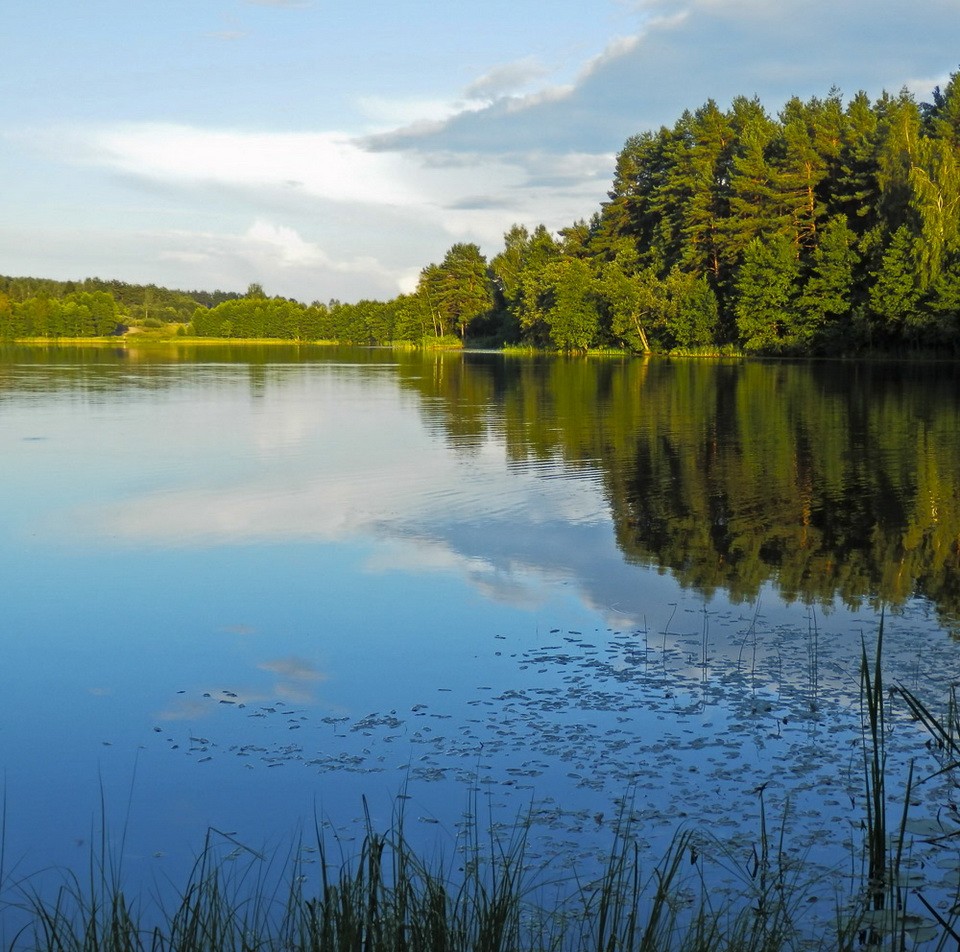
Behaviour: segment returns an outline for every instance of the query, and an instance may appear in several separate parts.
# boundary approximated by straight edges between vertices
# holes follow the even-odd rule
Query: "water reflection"
[[[597,855],[612,821],[629,800],[643,841],[659,849],[680,821],[699,816],[747,854],[757,827],[756,787],[768,782],[770,811],[793,811],[797,846],[828,866],[855,836],[861,818],[857,663],[861,644],[876,632],[873,603],[896,604],[903,614],[889,620],[889,666],[939,702],[960,661],[936,620],[956,610],[960,436],[953,375],[950,369],[516,359],[484,354],[426,355],[268,348],[234,364],[231,352],[28,351],[0,363],[0,433],[6,492],[0,515],[7,585],[0,718],[14,814],[9,846],[51,862],[72,862],[60,845],[88,833],[99,782],[125,795],[136,763],[139,826],[130,837],[139,862],[188,863],[208,824],[254,841],[292,830],[318,806],[349,821],[366,795],[376,823],[388,823],[401,788],[415,820],[455,837],[461,808],[472,795],[500,823],[529,808],[542,856]],[[890,712],[901,746],[890,758],[916,754],[916,729]],[[923,807],[935,815],[943,792],[932,783],[922,789]],[[61,804],[64,783],[79,794]]]
[[[185,386],[177,367],[200,365],[216,372],[189,377],[193,413],[203,413],[202,393],[242,378],[261,407],[249,414],[261,463],[256,474],[245,459],[233,459],[235,477],[124,499],[94,518],[122,537],[214,544],[228,539],[349,538],[393,526],[394,533],[416,538],[425,562],[486,558],[513,521],[588,525],[612,519],[619,548],[627,562],[669,570],[683,585],[708,596],[721,589],[736,601],[754,601],[769,581],[785,600],[899,605],[917,595],[930,599],[949,625],[960,610],[960,419],[956,371],[951,365],[819,364],[513,359],[494,354],[422,354],[298,347],[184,347],[173,350],[78,348],[13,349],[14,363],[1,362],[0,394],[59,391],[95,393]],[[326,398],[331,391],[307,372],[318,361],[358,410],[346,424]],[[420,415],[439,447],[412,428],[396,389],[415,395]],[[577,477],[602,482],[608,514],[572,484]],[[563,561],[520,545],[514,556],[552,572]],[[502,456],[513,473],[533,479],[505,484],[497,467]],[[458,479],[457,468],[474,466],[470,481]],[[615,593],[605,592],[596,602],[618,603]],[[482,539],[484,522],[498,529]],[[22,436],[42,442],[44,433]]]
[[[426,396],[423,414],[458,446],[461,434],[501,428],[511,460],[525,468],[547,460],[563,460],[565,473],[602,473],[619,546],[628,561],[670,570],[682,584],[708,595],[721,589],[738,601],[753,601],[769,580],[787,600],[898,605],[917,594],[929,598],[948,620],[960,610],[960,412],[955,367],[940,365],[751,364],[704,362],[616,362],[508,361],[469,357],[458,363],[438,357],[444,372],[403,379]]]

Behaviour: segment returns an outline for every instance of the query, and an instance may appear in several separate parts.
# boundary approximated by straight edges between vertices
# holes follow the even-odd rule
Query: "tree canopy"
[[[513,225],[504,235],[504,247],[489,260],[475,243],[455,243],[439,262],[423,266],[415,291],[387,301],[304,303],[268,297],[257,283],[244,294],[178,292],[93,279],[77,283],[0,277],[0,336],[80,336],[104,334],[126,320],[181,321],[189,334],[230,338],[325,339],[364,344],[433,340],[494,345],[512,343],[579,352],[598,346],[641,352],[731,347],[763,354],[855,353],[867,349],[960,351],[960,72],[927,102],[919,104],[907,90],[872,101],[861,91],[846,103],[838,90],[804,101],[794,96],[774,117],[756,98],[737,97],[725,111],[712,99],[666,126],[629,137],[617,158],[608,198],[592,216],[551,234],[544,226]],[[114,299],[113,311],[97,294]]]

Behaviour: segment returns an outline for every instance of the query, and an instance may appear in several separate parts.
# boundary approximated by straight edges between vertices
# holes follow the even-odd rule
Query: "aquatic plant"
[[[475,801],[448,852],[429,857],[406,837],[403,793],[386,830],[376,829],[364,799],[365,830],[358,850],[347,855],[341,840],[316,819],[312,842],[298,842],[284,855],[254,849],[231,833],[210,828],[185,884],[170,903],[140,893],[131,901],[122,865],[126,828],[115,851],[106,829],[104,806],[85,874],[48,870],[16,877],[7,867],[5,850],[6,808],[0,813],[0,927],[4,948],[83,952],[304,949],[313,952],[505,952],[780,952],[787,949],[853,950],[863,948],[901,952],[925,940],[958,941],[957,906],[944,910],[916,891],[931,920],[908,910],[909,881],[903,874],[908,845],[908,809],[914,787],[911,766],[897,820],[892,820],[887,778],[887,707],[900,695],[942,758],[934,777],[960,768],[960,720],[953,692],[942,718],[902,684],[885,691],[882,667],[883,619],[872,662],[863,641],[860,670],[865,807],[861,876],[847,897],[837,895],[832,929],[812,921],[808,912],[824,887],[818,868],[790,849],[791,817],[789,804],[772,826],[763,783],[756,788],[757,826],[749,852],[689,820],[676,823],[673,838],[658,858],[648,856],[636,831],[632,798],[624,796],[607,851],[596,869],[564,866],[561,857],[538,863],[527,853],[531,818],[521,815],[511,828],[481,823]],[[714,893],[716,867],[726,872],[736,888]],[[939,825],[944,838],[960,834],[960,824]],[[701,651],[708,651],[706,620]]]
[[[66,871],[51,895],[32,877],[7,885],[0,915],[17,912],[25,923],[14,936],[5,938],[6,948],[86,952],[289,949],[341,952],[560,952],[574,950],[604,952],[664,952],[670,950],[749,950],[769,952],[793,947],[810,938],[799,915],[806,893],[796,870],[788,873],[781,841],[774,848],[767,834],[764,813],[753,868],[744,867],[744,891],[738,902],[713,903],[702,871],[707,838],[692,829],[679,829],[665,854],[645,873],[645,860],[625,812],[616,825],[607,857],[597,877],[581,877],[580,871],[535,866],[525,858],[527,824],[521,821],[504,836],[470,823],[448,859],[425,860],[406,840],[401,810],[388,830],[376,831],[370,823],[356,856],[335,855],[321,824],[316,823],[316,844],[297,846],[280,862],[237,841],[231,834],[211,829],[178,900],[168,909],[128,899],[120,867],[104,832],[91,855],[87,879]],[[317,873],[309,872],[304,856],[315,852]],[[832,935],[823,948],[842,948]]]

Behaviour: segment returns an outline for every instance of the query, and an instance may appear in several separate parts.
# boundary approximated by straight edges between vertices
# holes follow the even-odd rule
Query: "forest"
[[[527,347],[576,353],[599,348],[636,352],[807,355],[913,351],[953,355],[960,351],[960,71],[921,104],[906,90],[872,100],[861,91],[845,102],[839,90],[804,101],[794,97],[773,117],[756,98],[737,97],[726,111],[711,100],[681,115],[673,125],[631,136],[618,155],[608,198],[593,215],[552,233],[544,226],[513,225],[505,234],[502,249],[488,260],[475,243],[458,243],[421,271],[415,292],[384,301],[305,303],[266,295],[256,283],[244,294],[180,292],[94,280],[74,283],[0,277],[0,338],[104,336],[134,325],[176,324],[180,336],[383,344],[397,343]]]

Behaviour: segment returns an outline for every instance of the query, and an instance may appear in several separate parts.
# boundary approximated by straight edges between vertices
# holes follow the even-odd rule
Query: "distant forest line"
[[[105,336],[135,324],[149,328],[175,324],[182,336],[300,340],[370,344],[444,342],[527,346],[573,352],[612,347],[635,352],[708,352],[726,348],[761,354],[801,355],[913,350],[960,353],[960,71],[921,104],[906,90],[871,101],[862,91],[845,103],[839,91],[805,101],[793,97],[774,118],[756,98],[737,97],[725,112],[712,100],[668,126],[630,137],[619,154],[608,199],[593,216],[552,233],[544,227],[511,226],[500,252],[488,260],[474,243],[454,243],[441,261],[422,268],[416,290],[387,301],[304,303],[267,295],[255,284],[245,294],[189,292],[91,279],[79,282],[0,277],[0,338]]]

